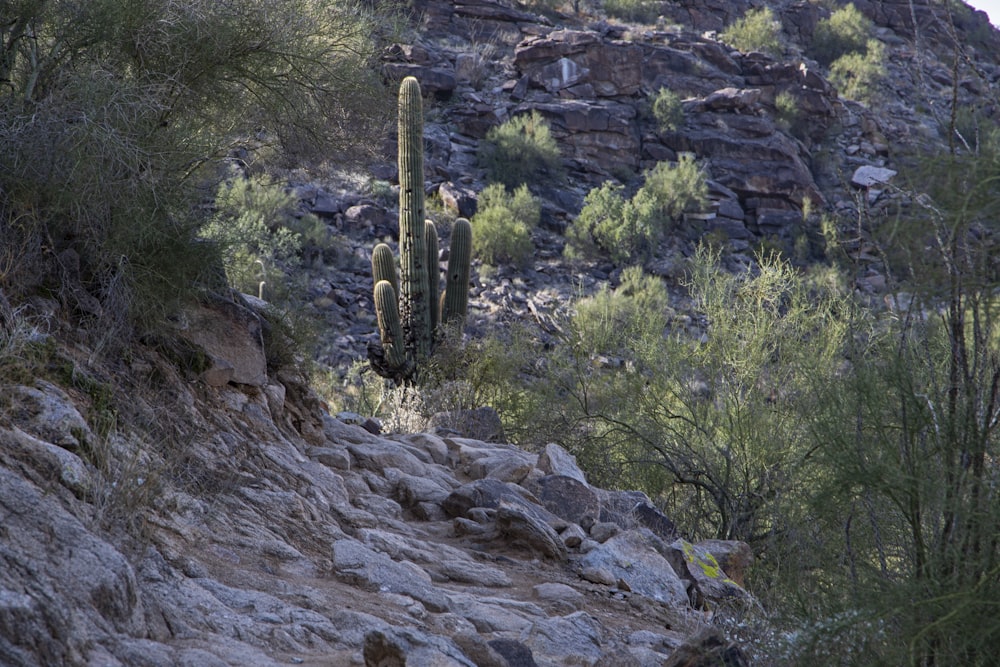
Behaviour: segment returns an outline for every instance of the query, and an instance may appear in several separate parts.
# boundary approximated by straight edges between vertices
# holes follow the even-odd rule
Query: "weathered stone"
[[[864,165],[855,169],[850,182],[857,187],[864,188],[870,188],[874,186],[883,186],[889,183],[893,177],[897,175],[897,171],[891,169],[869,165]]]
[[[572,478],[584,484],[588,483],[584,473],[579,467],[575,457],[558,444],[549,443],[544,448],[538,459],[537,466],[541,471],[549,475],[560,475]]]
[[[706,600],[716,607],[720,602],[738,600],[749,600],[749,595],[733,580],[729,577],[709,550],[692,544],[680,538],[669,546],[668,556],[675,570],[682,578],[694,583],[694,590],[690,591],[695,607],[701,607]]]
[[[449,515],[455,517],[465,517],[472,508],[497,508],[502,500],[518,503],[526,503],[526,492],[513,484],[506,483],[496,479],[485,478],[464,485],[455,490],[442,502],[442,506]]]
[[[578,608],[583,603],[584,599],[582,593],[568,585],[557,583],[544,583],[534,586],[532,590],[535,598],[544,602],[553,603],[560,603],[571,607]]]
[[[481,563],[476,563],[465,560],[448,560],[441,563],[436,569],[449,580],[464,583],[496,588],[512,587],[512,580],[504,571]]]
[[[44,441],[69,449],[75,449],[85,442],[93,439],[93,434],[89,426],[66,393],[49,382],[39,379],[32,386],[18,385],[4,387],[5,396],[8,402],[4,409],[4,415],[14,424],[24,431]]]
[[[560,537],[565,545],[569,548],[578,548],[587,537],[587,533],[577,524],[574,523],[569,525],[566,529],[560,532]]]
[[[537,495],[545,508],[554,514],[572,523],[580,523],[587,516],[592,520],[600,515],[600,505],[596,495],[589,486],[572,477],[560,475],[548,475],[537,481]]]
[[[676,606],[686,606],[690,603],[686,587],[671,565],[656,549],[655,538],[650,534],[630,529],[618,535],[586,554],[581,560],[581,566],[609,573],[616,580],[620,579],[627,583],[631,590],[663,603]]]
[[[386,591],[410,596],[424,604],[430,610],[436,612],[448,611],[449,603],[447,596],[432,585],[430,578],[421,568],[393,561],[389,556],[372,550],[355,540],[337,540],[332,546],[332,563],[335,574],[340,578],[351,582],[367,590],[376,591]]]
[[[562,617],[547,618],[534,623],[523,642],[531,649],[534,658],[547,664],[560,665],[593,665],[599,660],[602,654],[601,646],[602,642],[601,627],[594,618],[581,610]]]
[[[621,532],[622,528],[618,523],[608,522],[597,522],[591,526],[589,533],[591,538],[601,543],[605,542]]]
[[[215,364],[226,364],[232,367],[231,382],[262,387],[267,384],[267,362],[264,351],[261,320],[253,310],[234,301],[217,299],[210,302],[187,308],[179,321],[179,334],[202,349],[208,359],[215,360]]]
[[[753,564],[754,556],[752,549],[746,542],[725,540],[705,540],[695,544],[696,548],[705,550],[713,556],[722,568],[737,585],[743,587],[747,570]]]
[[[568,555],[566,547],[561,540],[557,532],[533,511],[523,505],[501,500],[497,510],[496,523],[499,534],[505,539],[521,545],[530,550],[539,552],[543,555],[558,560],[565,560]]]

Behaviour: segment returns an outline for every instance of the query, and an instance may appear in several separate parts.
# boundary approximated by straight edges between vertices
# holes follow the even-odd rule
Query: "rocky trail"
[[[80,414],[89,403],[46,383],[14,387],[2,434],[0,501],[3,540],[0,544],[0,654],[5,665],[578,665],[662,665],[684,642],[695,642],[696,653],[733,655],[729,664],[743,664],[743,654],[710,625],[718,609],[747,610],[754,602],[719,566],[720,562],[738,579],[749,563],[748,548],[738,543],[688,544],[642,494],[604,491],[590,486],[570,455],[554,444],[536,456],[506,445],[432,434],[381,436],[307,407],[307,389],[288,378],[214,388],[182,377],[152,354],[132,364],[162,375],[157,403],[138,393],[133,418],[148,418],[175,435],[155,446],[118,434],[98,466],[97,437]]]

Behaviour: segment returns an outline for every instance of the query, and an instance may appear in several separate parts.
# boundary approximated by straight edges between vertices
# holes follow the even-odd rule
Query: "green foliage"
[[[281,300],[288,296],[287,273],[300,265],[299,254],[308,236],[314,236],[314,227],[321,223],[311,214],[299,215],[298,200],[293,194],[261,177],[241,178],[221,183],[216,194],[215,213],[202,230],[202,236],[219,246],[227,277],[231,286],[244,293]]]
[[[865,53],[852,52],[842,56],[833,62],[830,67],[830,80],[844,97],[861,101],[870,101],[877,90],[880,82],[885,75],[884,57],[884,46],[877,40],[868,40]]]
[[[818,22],[809,51],[812,56],[824,66],[828,66],[841,57],[850,53],[863,53],[867,51],[867,43],[873,31],[873,23],[851,3],[834,11],[831,16]]]
[[[623,262],[643,258],[651,252],[673,222],[685,212],[695,210],[702,205],[707,194],[704,175],[692,156],[682,155],[676,164],[660,163],[646,173],[644,185],[629,199],[625,199],[623,187],[607,182],[589,192],[585,199],[583,208],[566,232],[567,244],[566,251],[569,256],[592,256],[602,251],[608,253],[615,262]]]
[[[0,220],[4,250],[21,258],[11,268],[16,285],[30,287],[47,280],[68,294],[67,278],[54,258],[68,249],[83,259],[77,279],[104,307],[102,313],[122,319],[114,329],[126,337],[132,324],[157,321],[194,280],[204,279],[213,266],[210,248],[198,243],[198,219],[193,214],[205,179],[214,177],[205,167],[247,136],[281,145],[288,155],[318,154],[334,147],[355,144],[372,129],[383,90],[372,65],[378,48],[371,37],[379,32],[374,16],[349,3],[330,3],[317,0],[240,0],[224,3],[200,0],[179,5],[170,2],[96,0],[89,2],[5,2],[0,31],[0,159]]]
[[[670,311],[669,296],[662,280],[654,276],[645,275],[640,266],[630,266],[622,271],[619,286],[614,290],[605,284],[596,295],[578,300],[575,305],[575,313],[572,320],[573,330],[594,354],[617,355],[633,341],[650,340],[663,335],[668,323]]]
[[[777,56],[781,55],[783,49],[780,37],[781,26],[770,6],[759,9],[750,10],[741,18],[732,23],[720,36],[723,41],[743,52],[751,52],[758,51]]]
[[[625,21],[648,24],[655,22],[659,14],[660,3],[652,0],[603,0],[603,9],[607,16]]]
[[[679,95],[668,88],[660,88],[652,103],[652,112],[661,132],[676,131],[684,123],[684,113]]]
[[[802,139],[808,136],[808,116],[804,114],[795,97],[787,91],[783,91],[775,97],[776,117],[778,125],[796,137]]]
[[[474,233],[473,244],[474,250],[483,262],[493,265],[504,263],[518,265],[523,265],[530,259],[533,248],[530,234],[540,219],[540,202],[531,194],[526,185],[521,185],[511,193],[499,182],[486,187],[480,195],[477,213],[472,219]]]
[[[517,116],[490,130],[480,146],[479,162],[486,169],[490,181],[502,183],[510,189],[529,183],[557,179],[561,174],[560,149],[551,134],[550,125],[538,111],[530,113]]]

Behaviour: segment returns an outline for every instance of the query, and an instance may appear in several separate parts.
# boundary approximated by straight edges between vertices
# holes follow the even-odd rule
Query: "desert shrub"
[[[267,293],[281,293],[286,273],[298,265],[298,254],[302,248],[305,236],[299,230],[309,229],[311,216],[298,217],[298,200],[294,195],[260,177],[246,178],[238,177],[220,184],[216,194],[215,213],[202,230],[202,235],[219,247],[230,285],[239,291],[264,297],[265,287]]]
[[[652,103],[652,113],[658,124],[658,128],[662,132],[677,130],[684,123],[684,114],[680,97],[678,94],[666,88],[660,88]]]
[[[878,88],[879,83],[885,75],[884,58],[884,47],[880,41],[872,39],[868,41],[865,53],[852,52],[842,56],[833,62],[830,67],[830,80],[839,90],[840,94],[847,98],[862,101],[870,101]]]
[[[479,157],[480,164],[486,169],[490,181],[502,183],[510,189],[529,183],[556,179],[560,173],[561,164],[558,146],[551,133],[549,124],[539,112],[517,116],[489,131],[480,146]]]
[[[671,311],[667,289],[660,278],[644,274],[641,266],[630,266],[622,271],[618,287],[613,289],[605,284],[595,295],[580,299],[574,304],[573,329],[595,354],[617,355],[632,342],[649,337],[663,336]]]
[[[654,23],[659,15],[660,2],[652,0],[604,0],[603,8],[607,16],[625,21],[643,23]]]
[[[873,27],[871,20],[866,17],[851,3],[833,12],[830,17],[820,20],[817,25],[809,51],[822,65],[827,66],[848,53],[864,53],[867,49],[867,43],[872,33]]]
[[[587,257],[606,251],[616,263],[647,256],[677,218],[685,212],[695,209],[702,204],[707,193],[704,175],[692,156],[683,155],[676,164],[660,163],[646,173],[644,183],[631,198],[626,199],[623,187],[607,182],[589,192],[580,213],[567,230],[567,254],[571,257]]]
[[[480,195],[477,212],[471,221],[473,232],[473,248],[477,256],[486,264],[495,265],[502,263],[521,265],[529,260],[533,247],[530,234],[540,219],[540,203],[530,192],[525,184],[520,186],[511,193],[499,182],[486,187]]]
[[[211,273],[217,261],[209,244],[200,243],[197,231],[204,219],[197,213],[205,182],[215,179],[214,161],[243,141],[282,148],[286,154],[304,157],[359,143],[382,123],[373,110],[384,109],[382,87],[373,68],[379,30],[374,14],[350,3],[329,3],[316,0],[241,0],[223,3],[199,0],[181,5],[148,0],[125,3],[99,0],[82,3],[7,3],[0,27],[0,163],[0,222],[3,256],[24,258],[7,267],[26,279],[13,281],[28,288],[47,281],[76,311],[119,319],[93,328],[126,336],[131,325],[157,322],[189,285]],[[67,258],[80,257],[67,274]],[[87,296],[102,307],[86,306]]]
[[[757,10],[750,10],[741,18],[732,23],[720,36],[723,41],[743,52],[749,52],[758,51],[777,56],[781,54],[782,48],[780,37],[781,26],[770,6]]]
[[[809,132],[809,120],[808,115],[804,114],[794,95],[787,91],[783,91],[777,95],[775,99],[776,117],[777,125],[797,138],[803,139],[807,137]]]

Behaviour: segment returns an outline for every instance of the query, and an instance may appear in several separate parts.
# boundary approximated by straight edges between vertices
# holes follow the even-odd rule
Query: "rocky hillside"
[[[39,298],[31,316],[0,302],[6,359],[0,430],[0,665],[212,666],[217,665],[746,665],[767,637],[742,582],[753,557],[741,543],[692,543],[640,493],[595,489],[567,452],[552,444],[535,453],[453,432],[380,435],[375,424],[329,413],[295,369],[269,358],[262,342],[262,304],[233,294],[178,316],[176,335],[113,355],[88,345],[75,326],[59,318],[57,303]],[[652,164],[692,152],[709,173],[711,204],[666,241],[646,269],[675,283],[682,259],[706,233],[725,239],[732,267],[746,266],[763,240],[791,247],[815,234],[819,217],[803,217],[803,207],[850,216],[906,200],[889,185],[909,156],[945,146],[952,99],[990,119],[1000,70],[1000,40],[980,14],[946,12],[936,3],[859,2],[886,48],[887,76],[876,98],[865,105],[841,97],[806,49],[826,8],[810,2],[773,3],[782,23],[783,57],[739,52],[719,40],[718,32],[745,13],[748,3],[697,0],[663,3],[659,22],[640,26],[608,20],[584,1],[579,12],[539,14],[507,0],[413,1],[413,29],[384,55],[387,77],[415,74],[433,98],[426,131],[428,188],[452,214],[470,215],[484,182],[475,151],[488,129],[533,109],[550,120],[568,176],[558,188],[542,189],[544,222],[534,233],[535,262],[524,272],[501,267],[488,282],[475,278],[473,323],[545,318],[578,294],[618,275],[610,261],[568,266],[561,258],[563,233],[590,188],[609,178],[631,185]],[[309,304],[328,325],[320,362],[339,372],[360,357],[374,332],[368,259],[372,243],[394,233],[395,205],[352,180],[319,180],[302,172],[291,182],[307,208],[323,218],[348,245],[335,262],[318,257],[307,270]],[[683,93],[685,121],[673,131],[661,131],[648,112],[649,97],[663,86]],[[885,287],[883,268],[857,238],[858,289],[876,295]],[[775,103],[782,92],[792,97],[806,122],[787,123]],[[390,185],[395,178],[391,140],[372,175]]]
[[[430,97],[425,143],[427,189],[448,215],[471,216],[486,181],[475,154],[488,130],[517,115],[538,111],[549,122],[563,157],[566,176],[556,187],[534,187],[543,204],[542,225],[534,232],[535,260],[525,271],[500,267],[494,280],[474,284],[473,315],[489,321],[543,317],[617,274],[612,263],[568,264],[562,261],[563,231],[580,210],[586,192],[608,179],[635,188],[643,171],[683,153],[693,154],[709,178],[709,207],[690,216],[644,268],[674,283],[682,275],[682,260],[705,235],[726,241],[728,264],[735,270],[753,263],[753,251],[768,244],[809,262],[823,255],[819,220],[825,214],[855,226],[859,213],[890,212],[908,200],[893,188],[893,176],[919,156],[976,141],[975,128],[960,138],[950,136],[951,108],[990,124],[998,114],[997,84],[1000,79],[1000,37],[982,13],[945,9],[936,2],[854,3],[874,24],[874,35],[885,50],[885,75],[865,104],[839,95],[823,66],[809,56],[818,23],[832,13],[817,2],[769,2],[780,21],[783,56],[740,52],[720,40],[719,33],[749,9],[747,2],[660,2],[661,16],[653,26],[609,20],[585,1],[580,12],[537,14],[516,3],[486,0],[447,2],[413,2],[414,30],[385,53],[385,73],[392,80],[415,74]],[[391,238],[395,232],[395,194],[379,199],[359,183],[318,181],[305,174],[292,179],[306,207],[327,220],[347,242],[353,262],[329,262],[310,273],[308,294],[317,315],[342,334],[328,339],[319,359],[336,370],[364,354],[364,343],[374,330],[368,261],[373,239]],[[886,288],[885,270],[864,238],[854,235],[848,249],[858,264],[857,289],[876,296]],[[683,97],[684,122],[672,131],[661,131],[650,111],[651,98],[663,87]],[[370,167],[375,183],[395,184],[394,142],[388,138],[385,160]],[[794,100],[791,112],[777,100]]]
[[[569,454],[554,444],[533,455],[507,445],[426,433],[383,437],[326,414],[293,372],[267,368],[260,346],[259,322],[251,307],[221,303],[189,314],[197,333],[180,332],[217,360],[229,361],[229,382],[218,382],[210,369],[199,377],[177,371],[177,361],[150,349],[136,349],[117,367],[88,363],[92,353],[65,330],[47,333],[38,377],[5,385],[0,455],[0,661],[4,665],[198,666],[233,665],[681,665],[694,657],[745,665],[745,655],[711,624],[712,609],[752,610],[753,600],[739,585],[752,557],[742,543],[688,543],[643,494],[594,489]],[[112,400],[128,406],[112,413]]]

